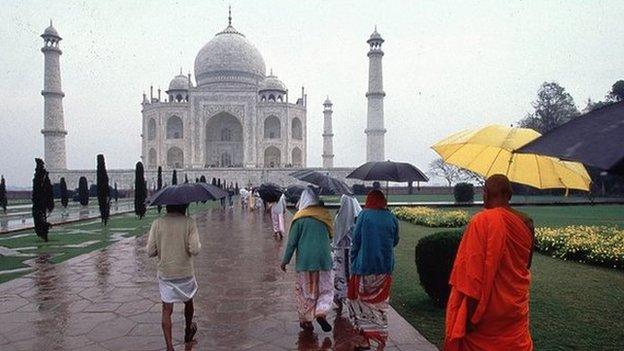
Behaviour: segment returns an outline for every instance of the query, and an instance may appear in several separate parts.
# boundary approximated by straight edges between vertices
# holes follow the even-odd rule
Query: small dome
[[[286,87],[282,81],[280,80],[275,76],[274,76],[271,71],[271,74],[264,79],[260,85],[259,90],[260,91],[268,91],[268,90],[284,92],[284,94],[287,90]]]
[[[369,43],[373,41],[377,41],[384,42],[384,40],[378,32],[377,29],[376,25],[373,33],[372,33],[370,37],[367,41],[367,43]]]
[[[323,104],[325,106],[329,106],[333,105],[330,99],[328,98],[330,97],[327,97]]]
[[[265,76],[265,63],[263,57],[253,44],[246,39],[245,36],[234,29],[230,24],[226,29],[219,33],[202,48],[197,55],[195,61],[195,75],[198,86],[214,83],[227,83],[233,82],[257,85]]]
[[[189,90],[189,82],[188,77],[182,74],[175,76],[170,82],[168,91],[181,90]]]
[[[50,22],[50,26],[45,29],[43,35],[42,33],[41,37],[54,37],[60,39],[62,39],[61,38],[56,29],[53,27],[52,22],[51,20]]]

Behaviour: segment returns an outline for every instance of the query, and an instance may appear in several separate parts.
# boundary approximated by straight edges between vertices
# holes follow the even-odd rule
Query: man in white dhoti
[[[186,325],[185,334],[185,343],[191,343],[197,331],[197,326],[193,319],[194,311],[193,298],[198,289],[194,272],[193,257],[199,253],[201,246],[195,220],[186,215],[187,205],[166,205],[167,214],[155,220],[150,229],[147,246],[147,252],[150,257],[158,257],[158,277],[159,287],[162,303],[162,328],[165,339],[167,351],[173,351],[171,315],[173,311],[173,303],[182,302],[186,305],[184,311]]]

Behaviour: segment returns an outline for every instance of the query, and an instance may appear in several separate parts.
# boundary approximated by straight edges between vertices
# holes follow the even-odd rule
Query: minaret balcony
[[[386,93],[382,91],[380,92],[367,92],[365,96],[368,98],[369,97],[378,97],[382,98],[386,96]]]

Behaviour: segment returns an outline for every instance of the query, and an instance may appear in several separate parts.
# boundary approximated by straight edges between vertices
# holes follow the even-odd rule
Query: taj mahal
[[[233,26],[230,12],[226,28],[217,33],[199,50],[194,62],[194,75],[180,73],[175,75],[164,92],[150,85],[148,93],[143,93],[141,105],[141,155],[136,155],[143,162],[148,182],[153,183],[158,166],[169,172],[175,169],[191,179],[204,175],[225,179],[242,184],[256,184],[269,180],[289,184],[295,180],[288,176],[294,169],[306,167],[308,159],[307,95],[303,86],[297,96],[292,96],[286,86],[271,69],[268,74],[263,56],[247,38]],[[53,182],[63,177],[72,185],[81,176],[86,176],[89,182],[95,181],[95,170],[70,170],[66,169],[65,136],[60,69],[60,36],[51,23],[41,36],[44,40],[43,52],[45,60],[44,89],[44,158]],[[384,160],[384,134],[382,64],[383,52],[380,47],[384,41],[376,29],[369,39],[369,63],[367,128],[365,132],[367,140],[367,161]],[[327,96],[323,103],[323,130],[313,133],[323,138],[322,169],[343,178],[352,168],[335,168],[333,162],[332,103]],[[134,169],[109,170],[109,176],[122,187],[129,188],[133,187]]]

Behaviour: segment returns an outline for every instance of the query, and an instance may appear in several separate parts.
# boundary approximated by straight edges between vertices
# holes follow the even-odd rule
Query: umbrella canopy
[[[322,188],[330,191],[338,195],[346,194],[351,196],[353,193],[349,186],[343,181],[339,179],[330,176],[321,172],[314,170],[306,170],[304,171],[299,171],[291,173],[290,175],[299,180],[307,182],[318,186]]]
[[[280,186],[276,184],[272,183],[263,183],[258,189],[259,197],[266,202],[277,202],[282,194],[284,193],[284,189]]]
[[[556,158],[532,154],[518,154],[514,151],[540,136],[536,131],[524,128],[515,128],[496,125],[481,128],[457,133],[431,146],[445,162],[474,172],[486,178],[495,174],[504,174],[513,182],[528,185],[540,189],[562,188],[569,189],[589,190],[591,179],[581,163],[563,161]]]
[[[303,191],[304,191],[306,187],[302,185],[292,185],[288,187],[287,188],[284,194],[288,202],[296,204],[299,200]]]
[[[429,179],[425,174],[416,167],[408,163],[388,161],[378,161],[376,162],[368,162],[357,168],[346,177],[349,178],[358,179],[368,181],[382,181],[405,182],[427,182]]]
[[[219,188],[210,184],[202,183],[184,183],[184,184],[168,186],[157,192],[146,200],[146,204],[154,206],[155,205],[182,205],[201,201],[214,200],[226,197],[228,193]]]
[[[530,142],[517,151],[521,153],[533,153],[556,157],[567,160],[577,161],[592,166],[600,168],[615,174],[624,175],[624,100],[590,112],[572,120]]]

